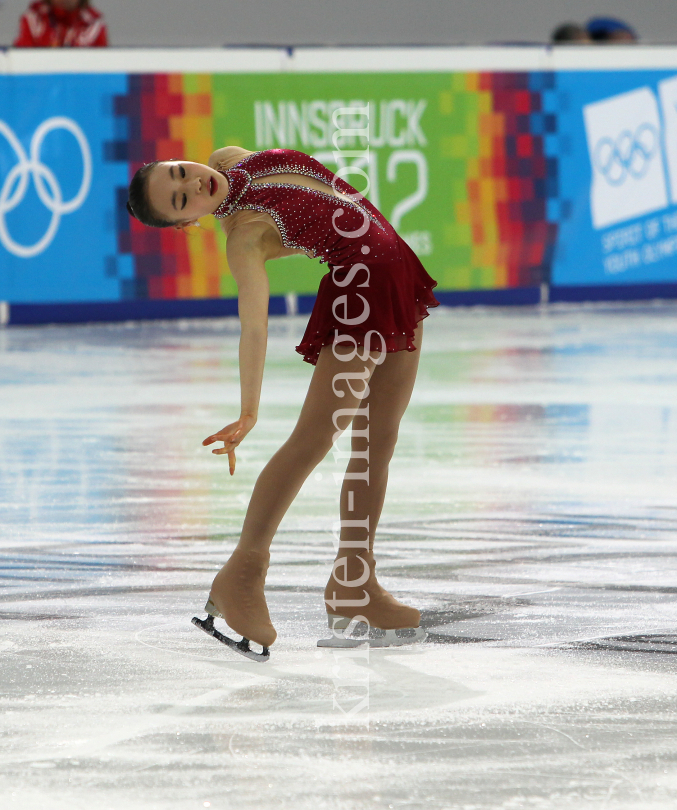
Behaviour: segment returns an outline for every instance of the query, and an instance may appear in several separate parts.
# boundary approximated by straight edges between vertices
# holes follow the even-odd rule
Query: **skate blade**
[[[194,625],[223,644],[249,659],[258,662],[263,663],[269,660],[270,656],[269,649],[263,646],[261,654],[251,650],[249,640],[243,637],[239,643],[223,634],[213,626],[213,616],[209,616],[204,621],[195,616],[191,621]]]
[[[352,621],[343,617],[328,616],[332,636],[331,638],[318,640],[317,647],[346,648],[354,648],[367,644],[371,648],[381,648],[403,646],[424,641],[428,634],[422,627],[385,630],[374,628],[367,628],[364,623]],[[362,630],[361,635],[352,635],[357,630]]]

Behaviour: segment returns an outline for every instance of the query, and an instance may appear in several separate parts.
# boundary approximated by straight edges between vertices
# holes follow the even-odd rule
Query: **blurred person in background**
[[[594,43],[601,44],[630,44],[637,43],[639,38],[636,32],[631,26],[619,19],[608,17],[598,17],[589,19],[586,28],[591,39]]]
[[[14,47],[100,47],[108,45],[107,30],[102,14],[90,5],[89,0],[38,0],[31,4],[20,20],[19,34],[14,43]]]
[[[570,22],[559,25],[551,34],[551,42],[554,44],[591,44],[593,41],[587,29],[579,24]]]

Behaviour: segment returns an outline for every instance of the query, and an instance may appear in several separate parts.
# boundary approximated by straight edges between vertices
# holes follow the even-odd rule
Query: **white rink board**
[[[677,69],[677,46],[616,46],[612,48],[570,47],[420,47],[267,48],[160,48],[154,49],[118,48],[82,50],[56,49],[10,49],[0,53],[0,74],[125,73],[169,73],[324,72],[417,72],[581,70]]]

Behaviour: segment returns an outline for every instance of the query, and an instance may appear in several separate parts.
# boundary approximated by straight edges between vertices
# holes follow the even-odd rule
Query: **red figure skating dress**
[[[307,154],[287,149],[271,149],[250,154],[230,168],[218,167],[229,183],[228,196],[214,213],[219,218],[234,217],[245,211],[271,217],[278,228],[286,253],[302,252],[327,264],[332,270],[321,279],[315,304],[302,340],[296,350],[311,364],[316,364],[321,347],[333,343],[336,334],[353,336],[358,345],[364,345],[366,335],[373,330],[382,336],[387,351],[415,350],[412,340],[417,323],[428,315],[427,308],[439,305],[432,292],[436,285],[412,250],[376,208],[350,185]],[[384,343],[373,334],[367,341],[373,351],[381,351]],[[275,182],[272,177],[296,175],[299,182]],[[320,180],[326,192],[303,184],[305,179],[316,187]]]

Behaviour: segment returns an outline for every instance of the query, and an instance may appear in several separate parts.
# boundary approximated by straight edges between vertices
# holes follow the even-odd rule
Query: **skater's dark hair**
[[[159,228],[171,227],[178,223],[165,219],[156,212],[150,204],[148,197],[148,180],[151,172],[158,165],[159,161],[154,161],[141,167],[135,174],[129,186],[127,209],[129,214],[147,226]]]

